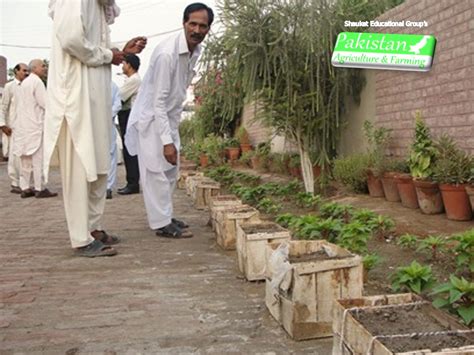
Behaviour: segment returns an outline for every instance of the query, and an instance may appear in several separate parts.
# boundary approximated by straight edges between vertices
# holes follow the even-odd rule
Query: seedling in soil
[[[262,199],[261,199],[259,203],[256,205],[257,209],[261,210],[266,213],[270,214],[274,214],[281,210],[282,207],[281,204],[276,203],[271,199],[266,197]]]
[[[408,248],[412,249],[416,247],[419,241],[417,236],[413,235],[407,233],[403,235],[398,238],[397,245],[401,246],[403,248]]]
[[[375,253],[371,253],[373,254],[368,254],[364,256],[363,255],[362,263],[363,261],[364,270],[368,272],[369,271],[371,270],[381,262],[381,257]]]
[[[452,239],[458,242],[454,249],[456,262],[458,269],[458,271],[463,272],[471,273],[471,277],[474,272],[474,229],[472,229],[460,234],[454,235]]]
[[[328,219],[320,220],[313,223],[308,223],[298,229],[298,236],[302,239],[308,239],[312,240],[317,239],[324,239],[330,242],[334,243],[336,239],[341,232],[343,227],[341,220],[329,218]]]
[[[298,206],[309,208],[314,208],[318,206],[321,202],[321,197],[318,195],[314,195],[310,193],[302,192],[301,192],[296,195],[296,202]]]
[[[374,222],[374,228],[373,233],[374,237],[380,240],[387,240],[391,239],[391,235],[394,230],[395,226],[395,222],[389,217],[382,215],[378,215],[375,221]]]
[[[288,228],[298,217],[294,215],[289,213],[284,213],[286,214],[281,214],[276,217],[275,221],[283,227],[286,228]]]
[[[354,209],[351,205],[344,205],[333,202],[331,203],[326,203],[321,206],[319,210],[321,217],[326,218],[332,217],[333,218],[340,219],[348,223],[351,219]]]
[[[443,253],[446,251],[446,247],[447,241],[445,238],[438,236],[430,236],[426,238],[421,240],[420,239],[419,245],[417,249],[417,251],[427,251],[431,252],[431,260],[436,261],[438,258],[439,254]]]
[[[434,300],[433,305],[438,308],[444,308],[461,317],[464,323],[469,326],[474,322],[474,282],[467,281],[464,277],[458,278],[451,274],[449,282],[438,286],[433,290],[432,295],[436,294],[441,296]]]
[[[344,225],[339,235],[336,239],[336,243],[340,246],[349,250],[355,253],[362,254],[367,252],[367,244],[370,237],[370,232],[371,232],[369,227],[359,222],[354,222]]]
[[[420,294],[431,289],[435,282],[436,281],[434,277],[430,266],[424,266],[415,261],[413,261],[409,266],[399,267],[396,271],[391,277],[392,281],[392,289],[395,291],[411,291],[415,293]]]

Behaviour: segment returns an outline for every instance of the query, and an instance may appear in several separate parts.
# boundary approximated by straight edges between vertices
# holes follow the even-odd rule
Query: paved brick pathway
[[[106,230],[122,235],[123,241],[117,248],[120,254],[116,257],[91,259],[73,257],[67,235],[61,196],[51,199],[23,199],[9,192],[6,165],[2,162],[0,169],[0,354],[192,354],[239,354],[313,354],[330,355],[332,339],[300,342],[293,342],[268,314],[264,304],[264,283],[246,283],[236,271],[235,252],[224,253],[215,246],[212,230],[206,226],[207,214],[193,209],[190,200],[181,190],[176,193],[176,213],[192,224],[195,235],[194,239],[173,241],[158,238],[148,229],[141,195],[117,196],[107,202],[105,220]],[[60,191],[58,171],[52,171],[50,189]]]

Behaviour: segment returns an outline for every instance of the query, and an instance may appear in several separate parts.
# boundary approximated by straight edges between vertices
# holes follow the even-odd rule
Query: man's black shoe
[[[111,189],[107,189],[106,195],[106,199],[112,199],[112,191]]]
[[[138,194],[139,192],[139,187],[134,187],[126,186],[125,188],[121,189],[120,189],[116,192],[121,195]]]

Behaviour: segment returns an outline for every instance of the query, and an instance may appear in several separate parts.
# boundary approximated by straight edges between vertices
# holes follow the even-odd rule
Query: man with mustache
[[[201,43],[209,31],[214,18],[213,10],[202,3],[193,3],[185,8],[183,18],[183,24],[184,30],[164,40],[155,48],[146,74],[130,115],[125,142],[131,155],[138,155],[141,182],[148,221],[151,229],[155,230],[158,236],[172,238],[183,238],[192,237],[192,233],[187,229],[188,225],[184,222],[173,218],[173,209],[172,198],[178,171],[178,154],[180,146],[180,140],[178,128],[183,107],[183,103],[186,98],[186,90],[195,74],[194,68],[201,51]]]
[[[57,146],[63,189],[65,211],[71,244],[77,256],[91,257],[116,255],[116,250],[109,245],[118,243],[118,238],[107,234],[103,229],[101,222],[105,204],[107,181],[110,160],[109,156],[111,124],[111,64],[119,65],[128,53],[140,53],[146,45],[146,37],[136,37],[129,41],[121,51],[111,46],[109,26],[121,12],[113,0],[49,0],[49,14],[53,21],[53,32],[51,56],[48,81],[48,94],[46,107],[44,143],[45,157],[45,177],[47,177],[52,153]]]

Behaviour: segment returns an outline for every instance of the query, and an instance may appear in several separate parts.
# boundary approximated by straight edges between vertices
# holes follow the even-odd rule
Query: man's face
[[[127,75],[128,74],[130,65],[125,61],[123,61],[122,64],[122,70],[123,74]]]
[[[41,78],[46,78],[47,74],[47,68],[45,63],[43,62],[45,61],[40,61],[35,67],[33,71],[33,72]]]
[[[200,43],[202,42],[209,31],[210,28],[208,24],[208,14],[206,10],[201,10],[190,13],[188,21],[183,23],[185,31],[188,48],[193,49]]]
[[[20,82],[24,80],[29,74],[29,70],[27,66],[23,64],[20,64],[20,68],[19,69],[16,73],[15,75],[16,77]]]

